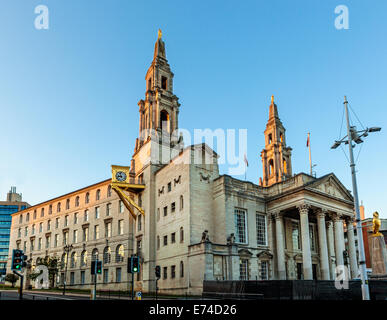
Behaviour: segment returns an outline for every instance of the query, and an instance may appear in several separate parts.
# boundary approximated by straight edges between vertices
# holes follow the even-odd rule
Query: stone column
[[[276,223],[276,242],[277,258],[277,262],[278,280],[286,280],[285,258],[284,243],[283,221],[283,217],[282,213],[276,211],[273,215],[275,219]]]
[[[330,276],[328,254],[327,238],[326,231],[325,216],[327,212],[327,211],[323,209],[321,209],[317,212],[319,244],[320,252],[321,276],[322,275],[322,280],[330,280]]]
[[[335,253],[334,240],[333,225],[332,221],[328,221],[326,224],[327,230],[328,254],[329,258],[330,274],[330,279],[333,280],[335,279],[335,269],[336,265],[335,261]]]
[[[358,277],[358,270],[357,257],[355,244],[354,227],[353,222],[354,222],[353,218],[350,218],[346,219],[348,245],[351,274],[351,278],[353,279]]]
[[[344,265],[343,250],[344,252],[345,247],[344,240],[344,236],[343,223],[341,215],[337,214],[332,214],[332,218],[334,222],[334,230],[335,246],[336,262],[336,266]]]
[[[298,206],[297,207],[299,211],[300,216],[301,234],[302,245],[303,265],[303,270],[304,280],[312,280],[313,278],[312,268],[311,253],[310,243],[309,226],[308,213],[310,206],[304,203]]]

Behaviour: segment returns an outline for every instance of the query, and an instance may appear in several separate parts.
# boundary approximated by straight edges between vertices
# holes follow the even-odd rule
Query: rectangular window
[[[38,243],[38,250],[41,250],[42,248],[42,238],[39,238]]]
[[[43,230],[43,223],[40,223],[39,226],[39,232],[41,233]]]
[[[88,241],[88,237],[89,229],[90,228],[86,227],[84,228],[83,229],[83,241]]]
[[[25,227],[25,236],[28,236],[28,227]]]
[[[54,243],[54,247],[57,247],[58,245],[59,240],[59,236],[57,233],[55,236]]]
[[[74,285],[75,281],[75,274],[76,273],[72,272],[70,274],[70,285]]]
[[[66,228],[68,225],[68,215],[66,215],[65,218],[65,223],[64,224]]]
[[[89,220],[89,210],[85,210],[84,213],[84,222],[90,221]]]
[[[118,231],[119,235],[122,235],[124,232],[123,228],[123,224],[124,220],[119,220],[118,223]]]
[[[171,212],[175,212],[175,203],[174,201],[171,205]]]
[[[268,265],[267,261],[261,261],[260,270],[261,280],[268,280]]]
[[[111,203],[107,204],[106,209],[106,216],[110,216],[111,212],[111,204],[109,204]]]
[[[171,181],[170,183],[169,181],[168,185],[167,189],[168,187],[168,192],[172,191],[171,190]]]
[[[292,224],[292,236],[293,250],[299,250],[301,249],[300,242],[299,230],[299,226],[298,222],[293,221]]]
[[[21,228],[19,228],[18,231],[18,238],[22,237],[21,236]]]
[[[68,243],[68,232],[64,232],[63,235],[63,245],[67,245]]]
[[[34,235],[35,233],[35,225],[32,225],[32,230],[31,234]]]
[[[55,228],[57,229],[59,226],[59,218],[56,218]]]
[[[165,247],[167,244],[167,236],[166,234],[163,238],[164,241],[163,242]]]
[[[100,207],[95,207],[95,219],[99,219],[100,215]]]
[[[49,248],[50,246],[50,236],[47,236],[46,239],[46,248]]]
[[[51,229],[51,222],[49,219],[47,222],[47,231],[50,231]]]
[[[240,280],[248,280],[248,260],[246,259],[240,259]]]
[[[236,242],[241,243],[247,243],[246,224],[246,210],[237,208],[235,208],[234,215],[234,219],[236,231]]]
[[[99,238],[99,227],[100,226],[96,225],[94,227],[94,240],[100,239]]]
[[[175,243],[176,233],[175,232],[171,234],[171,243]]]
[[[112,235],[112,230],[111,226],[112,226],[111,222],[109,222],[105,224],[105,237],[111,237]]]
[[[103,272],[103,281],[104,283],[108,283],[108,269],[104,269]]]
[[[175,278],[175,271],[176,267],[174,265],[172,266],[171,267],[171,277],[172,279]]]
[[[77,224],[78,220],[78,213],[74,213],[74,224]]]
[[[167,279],[167,267],[164,267],[163,270],[163,279]]]
[[[121,199],[119,202],[119,212],[122,213],[124,212],[124,205]]]
[[[163,208],[164,216],[167,216],[167,211],[168,207],[166,206]]]
[[[116,281],[117,283],[121,282],[121,268],[116,268]]]
[[[78,241],[78,232],[79,231],[75,230],[73,232],[73,243],[77,243]]]
[[[81,284],[84,285],[85,283],[85,271],[81,271],[81,278],[80,276],[81,280]]]
[[[256,213],[256,223],[257,241],[257,245],[267,245],[266,240],[266,216],[261,214]]]

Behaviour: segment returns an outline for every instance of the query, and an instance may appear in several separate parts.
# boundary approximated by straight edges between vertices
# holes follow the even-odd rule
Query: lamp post
[[[65,269],[64,280],[63,295],[65,295],[66,287],[67,270],[68,262],[68,257],[69,253],[73,248],[73,246],[71,245],[67,245],[64,247],[64,251],[66,254],[66,260]]]
[[[346,96],[344,96],[344,104],[346,116],[347,128],[347,136],[338,141],[336,141],[330,149],[335,149],[343,143],[348,144],[349,148],[350,162],[351,173],[352,177],[353,193],[356,216],[356,225],[358,241],[359,259],[362,287],[362,294],[363,300],[370,300],[369,292],[368,279],[366,269],[366,263],[365,258],[363,238],[360,214],[359,205],[355,165],[353,154],[353,149],[352,140],[357,144],[363,143],[362,137],[367,137],[369,132],[376,132],[382,129],[379,127],[375,127],[367,128],[363,130],[357,131],[355,126],[350,126],[349,116],[348,109],[348,102]]]

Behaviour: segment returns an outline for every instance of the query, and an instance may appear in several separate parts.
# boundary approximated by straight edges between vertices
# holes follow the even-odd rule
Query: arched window
[[[75,268],[76,266],[77,259],[77,255],[76,252],[72,252],[71,257],[71,268]]]
[[[30,214],[28,213],[27,212],[26,218],[26,222],[29,222],[29,218]],[[19,217],[22,218],[22,215]],[[21,220],[22,222],[22,219]]]
[[[181,211],[184,207],[184,202],[183,195],[181,195],[180,198],[180,209]]]
[[[22,223],[23,219],[23,215],[21,214],[19,217],[19,223]],[[28,212],[27,215],[29,214]]]
[[[60,201],[57,205],[57,212],[60,212],[61,210],[61,205]]]
[[[87,252],[85,249],[83,252],[82,250],[81,257],[81,266],[87,266]]]
[[[66,259],[67,261],[66,256],[67,258],[67,253],[63,253],[61,257],[61,268],[64,269],[65,269]]]
[[[52,214],[52,206],[50,203],[49,208],[49,214]]]
[[[98,254],[99,256],[98,249],[94,248],[96,249],[93,249],[92,254],[92,261],[94,261],[98,260]]]
[[[180,242],[184,242],[184,231],[182,226],[180,229]]]
[[[169,114],[168,113],[166,110],[162,110],[160,113],[160,127],[162,131],[165,131],[170,132]]]
[[[272,175],[274,172],[274,164],[273,159],[270,159],[269,162],[269,175]]]
[[[180,261],[180,277],[184,277],[184,265],[183,261]]]
[[[106,264],[110,263],[111,261],[111,250],[109,246],[108,246],[106,247],[105,248],[103,254],[103,263]]]
[[[70,199],[67,199],[66,202],[66,210],[70,209]]]
[[[90,195],[89,192],[87,192],[85,198],[85,203],[88,204],[90,199]]]
[[[44,208],[42,208],[41,211],[41,217],[44,217]]]
[[[96,199],[97,201],[100,200],[100,190],[99,188],[96,192]]]
[[[111,197],[111,187],[109,184],[107,191],[107,197]]]
[[[79,200],[80,199],[78,195],[75,200],[75,207],[78,207],[80,203]]]
[[[124,258],[124,246],[122,245],[118,245],[116,248],[116,260],[117,264],[119,262],[123,262]]]

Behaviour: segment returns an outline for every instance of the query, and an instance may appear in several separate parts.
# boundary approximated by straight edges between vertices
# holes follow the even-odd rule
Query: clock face
[[[126,173],[122,171],[118,171],[116,174],[116,176],[115,176],[118,181],[125,181],[127,177]]]

